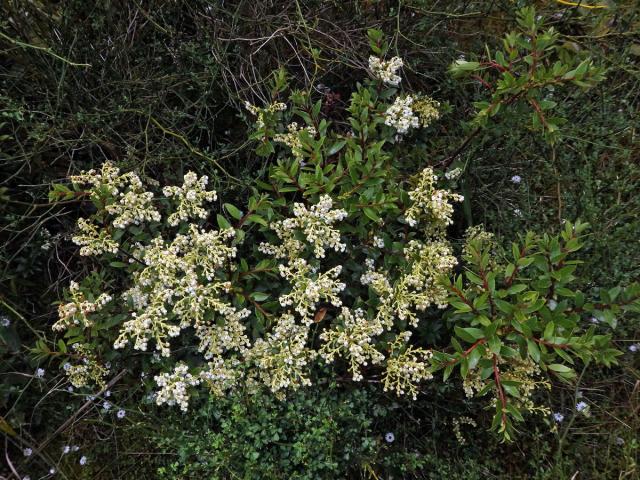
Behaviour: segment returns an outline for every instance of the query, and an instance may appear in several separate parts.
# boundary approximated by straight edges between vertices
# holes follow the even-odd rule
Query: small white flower
[[[125,410],[121,409],[117,411],[117,418],[121,419],[125,417],[126,415],[126,414]]]
[[[585,411],[588,407],[587,403],[583,402],[585,401],[581,401],[576,404],[576,409],[578,412],[582,412]]]
[[[6,327],[10,326],[11,322],[9,318],[5,316],[1,316],[3,317],[0,317],[0,326],[5,327]]]
[[[387,443],[393,443],[395,439],[395,435],[391,432],[387,432],[389,433],[386,433],[384,438]]]
[[[71,367],[70,362],[69,364],[68,362],[63,365],[63,369],[66,371],[68,371]]]
[[[103,408],[106,412],[107,411],[111,408],[111,403],[107,401],[106,400],[103,404]]]
[[[26,458],[27,457],[31,456],[33,452],[31,448],[26,448],[23,450],[23,454]]]
[[[633,344],[629,346],[628,349],[630,352],[635,353],[640,349],[640,345],[638,344]]]
[[[85,465],[87,463],[87,459],[86,456],[82,456],[79,461],[80,466],[81,465]]]
[[[554,413],[553,416],[554,420],[558,423],[561,423],[564,419],[564,415],[561,413]]]
[[[522,217],[522,211],[519,209],[517,208],[513,210],[514,215],[520,217]]]
[[[599,324],[600,322],[600,320],[595,317],[591,317],[590,320],[591,323],[594,324]]]
[[[558,304],[557,303],[555,300],[551,299],[548,302],[548,309],[552,311],[556,309]]]
[[[45,370],[42,368],[38,368],[35,373],[35,376],[38,378],[43,378],[45,373]]]
[[[28,476],[23,477],[23,479],[21,480],[31,480],[31,477],[27,475]]]
[[[54,475],[56,473],[56,469],[52,467],[51,469],[50,467],[49,473],[50,475]]]
[[[65,445],[63,448],[63,454],[67,454],[71,451],[71,447],[69,445]]]
[[[621,446],[625,444],[625,443],[624,439],[620,437],[616,437],[615,441],[616,445]]]
[[[79,446],[73,446],[72,449],[73,452],[77,452],[79,450]]]
[[[67,391],[71,393],[71,392],[75,391],[74,390],[73,386],[68,386],[67,389]]]
[[[519,175],[515,175],[511,177],[511,182],[515,184],[520,184],[522,180],[522,179]]]
[[[112,391],[108,390],[104,393],[104,396],[108,398],[109,397],[111,396],[111,392]]]

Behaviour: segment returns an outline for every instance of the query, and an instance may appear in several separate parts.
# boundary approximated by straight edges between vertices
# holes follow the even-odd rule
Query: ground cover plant
[[[70,0],[58,4],[9,2],[2,6],[2,234],[1,417],[7,478],[532,478],[633,478],[637,473],[637,363],[640,293],[637,248],[638,124],[637,5],[516,2],[317,2],[240,2],[231,6],[204,1],[131,3],[111,2],[93,6]]]

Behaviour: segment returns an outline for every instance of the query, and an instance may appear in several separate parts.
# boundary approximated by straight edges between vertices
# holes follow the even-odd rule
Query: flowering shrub
[[[230,203],[213,206],[219,195],[208,187],[208,177],[187,172],[181,186],[158,187],[108,162],[100,168],[71,177],[70,195],[88,197],[96,210],[89,218],[80,218],[74,242],[103,268],[101,275],[72,285],[55,326],[77,348],[61,356],[71,363],[68,375],[86,366],[73,380],[75,387],[102,383],[109,370],[101,364],[105,359],[145,371],[155,370],[155,402],[188,409],[190,397],[201,387],[218,397],[240,388],[254,393],[264,386],[280,399],[288,392],[314,383],[324,363],[357,382],[367,378],[382,384],[385,391],[417,398],[421,383],[432,379],[435,372],[444,368],[445,379],[458,367],[467,395],[482,396],[491,391],[496,414],[493,426],[508,439],[523,411],[546,411],[532,402],[532,393],[549,383],[541,374],[549,372],[563,379],[571,378],[574,357],[611,364],[618,352],[610,347],[609,338],[581,325],[582,317],[594,313],[613,326],[613,311],[636,305],[637,289],[624,292],[624,306],[608,307],[621,292],[614,290],[602,303],[587,303],[582,294],[567,289],[576,263],[566,257],[579,249],[584,224],[568,224],[560,239],[528,235],[514,251],[514,262],[503,265],[491,255],[497,249],[486,232],[470,232],[463,257],[472,267],[464,274],[471,285],[465,286],[461,275],[454,276],[459,264],[446,230],[454,221],[455,204],[464,198],[449,188],[456,176],[424,164],[425,148],[417,145],[407,159],[405,146],[415,131],[426,128],[439,117],[439,102],[423,94],[410,96],[399,93],[401,59],[384,60],[388,48],[376,30],[369,34],[375,56],[370,61],[371,78],[358,85],[350,100],[347,122],[330,123],[322,114],[322,104],[306,92],[292,91],[287,104],[278,99],[287,88],[283,71],[275,76],[272,104],[246,107],[255,120],[256,153],[276,156],[266,179],[258,181],[242,209]],[[414,339],[430,315],[450,307],[446,315],[453,329],[450,345],[441,350]]]

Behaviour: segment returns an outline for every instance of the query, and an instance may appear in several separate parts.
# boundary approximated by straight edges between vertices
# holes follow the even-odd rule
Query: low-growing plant
[[[72,283],[53,329],[64,333],[55,353],[76,389],[101,384],[109,371],[106,363],[154,374],[156,403],[178,406],[185,412],[199,385],[218,398],[242,388],[256,393],[265,387],[279,398],[322,377],[320,365],[330,364],[337,379],[380,382],[384,391],[416,398],[423,383],[444,367],[446,379],[457,366],[470,396],[493,392],[490,403],[496,410],[493,426],[507,440],[513,437],[513,420],[522,420],[524,411],[549,411],[530,400],[537,387],[549,385],[542,372],[567,380],[573,375],[569,365],[577,359],[612,364],[618,352],[610,346],[610,337],[584,328],[583,320],[592,314],[613,327],[616,310],[637,309],[638,288],[610,290],[599,303],[586,302],[583,294],[567,289],[577,263],[567,256],[579,249],[584,224],[568,224],[560,237],[527,235],[514,249],[512,262],[503,264],[491,256],[492,243],[485,232],[471,231],[462,257],[469,263],[466,287],[461,276],[449,281],[458,263],[447,233],[460,195],[449,190],[460,170],[440,174],[422,161],[428,154],[423,143],[412,144],[412,132],[428,128],[440,115],[438,101],[426,95],[401,93],[400,58],[383,59],[389,49],[378,30],[369,32],[374,55],[369,60],[371,78],[358,85],[351,98],[346,121],[332,123],[322,116],[322,101],[314,101],[308,92],[292,91],[287,102],[281,101],[288,84],[283,70],[274,75],[271,104],[262,107],[246,104],[256,121],[253,135],[259,155],[277,155],[266,179],[257,181],[244,208],[223,201],[212,226],[208,204],[218,200],[218,193],[208,189],[208,178],[188,172],[181,186],[145,185],[137,174],[120,171],[113,163],[71,177],[72,187],[56,185],[52,195],[90,199],[94,210],[89,217],[79,219],[75,241],[82,256],[94,257],[103,268],[87,278]],[[453,330],[450,344],[440,349],[415,339],[435,311],[450,307],[446,315]],[[54,353],[41,341],[35,351],[43,358]],[[465,350],[459,340],[471,344]],[[620,296],[622,303],[611,305]]]
[[[531,129],[542,132],[547,141],[554,142],[558,138],[566,119],[554,114],[557,103],[553,98],[565,86],[574,85],[584,89],[591,88],[604,79],[604,69],[594,63],[592,58],[576,50],[575,45],[560,41],[560,34],[554,27],[544,28],[544,19],[536,14],[535,7],[525,7],[517,13],[518,30],[505,34],[502,50],[497,50],[492,54],[487,47],[486,56],[479,61],[458,60],[451,65],[450,72],[457,77],[468,77],[481,83],[489,95],[490,99],[474,102],[477,112],[473,121],[480,127],[486,126],[491,118],[506,110],[515,110],[516,114],[511,114],[510,120],[521,121],[529,115]]]

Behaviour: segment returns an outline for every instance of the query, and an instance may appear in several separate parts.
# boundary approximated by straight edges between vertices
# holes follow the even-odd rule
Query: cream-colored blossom
[[[77,282],[72,281],[69,288],[69,292],[72,301],[58,306],[58,312],[59,320],[52,326],[52,330],[61,331],[74,327],[87,328],[93,326],[93,322],[89,315],[102,309],[108,303],[112,300],[111,296],[105,293],[100,294],[95,301],[89,301],[81,290]]]
[[[392,105],[388,107],[385,113],[385,124],[395,128],[400,135],[405,134],[412,128],[418,128],[420,125],[420,120],[417,115],[415,115],[412,109],[413,97],[409,95],[402,97],[397,97]]]
[[[81,256],[88,256],[99,255],[103,253],[108,253],[117,254],[119,249],[119,243],[113,240],[106,229],[98,227],[89,220],[80,217],[77,222],[79,233],[72,237],[72,240],[76,245],[81,246],[80,253]]]
[[[304,154],[303,145],[301,137],[302,132],[306,132],[310,137],[314,137],[317,132],[315,128],[311,126],[303,127],[299,128],[297,122],[293,122],[287,126],[288,133],[275,134],[273,138],[274,142],[282,143],[288,146],[291,150],[294,157],[299,161],[303,160]]]
[[[399,69],[403,67],[403,60],[399,57],[396,56],[387,61],[381,60],[380,58],[373,56],[369,56],[369,68],[375,77],[383,82],[393,86],[398,86],[401,81],[401,77],[397,73]]]
[[[387,367],[384,374],[383,385],[384,391],[394,391],[398,396],[409,395],[415,400],[417,397],[418,389],[417,385],[422,381],[434,378],[430,371],[428,360],[432,357],[432,353],[428,350],[417,348],[407,344],[412,332],[401,332],[390,347],[390,353],[387,362]]]
[[[357,309],[352,312],[349,308],[343,307],[341,313],[338,317],[335,325],[330,329],[324,331],[320,337],[324,342],[318,353],[326,362],[331,363],[338,357],[345,357],[348,361],[353,380],[358,381],[363,379],[361,368],[370,364],[375,365],[381,363],[385,359],[384,355],[375,348],[375,337],[383,333],[383,327],[379,321],[375,319],[369,320],[362,309]]]
[[[155,382],[160,388],[157,392],[155,398],[158,405],[166,404],[170,406],[178,405],[182,411],[187,411],[189,400],[188,387],[200,385],[201,379],[189,373],[187,365],[183,364],[177,364],[172,373],[162,373],[154,378]]]
[[[309,378],[310,363],[317,356],[316,352],[306,346],[309,333],[309,326],[296,324],[294,316],[285,312],[276,322],[273,330],[265,335],[264,339],[258,339],[251,349],[247,351],[246,359],[252,362],[257,368],[255,373],[270,390],[275,393],[285,389],[294,389],[312,384]]]
[[[453,207],[451,202],[463,200],[463,196],[444,189],[438,189],[436,185],[437,178],[431,167],[427,167],[418,175],[416,187],[409,192],[409,196],[412,201],[412,204],[405,213],[405,219],[409,225],[414,226],[420,222],[426,220],[425,227],[432,232],[446,228],[446,226],[452,223]]]
[[[256,116],[256,126],[259,130],[265,127],[265,116],[272,114],[279,111],[283,111],[287,109],[287,105],[281,102],[276,102],[271,104],[266,107],[262,108],[256,106],[247,101],[245,103],[245,108],[251,113]]]
[[[295,203],[293,209],[294,217],[272,223],[271,227],[282,242],[282,244],[277,246],[267,243],[263,243],[258,247],[261,252],[272,255],[278,258],[295,258],[304,250],[304,243],[296,237],[297,231],[301,233],[305,241],[312,245],[314,255],[318,258],[324,258],[326,249],[330,248],[337,252],[345,252],[346,245],[340,241],[340,233],[333,225],[347,217],[347,212],[342,209],[333,209],[333,200],[327,195],[322,195],[318,202],[309,209],[303,203]]]
[[[432,98],[424,96],[416,98],[412,106],[413,113],[418,116],[421,128],[426,128],[435,120],[440,119],[440,113],[439,111],[440,103]]]
[[[134,284],[125,295],[136,308],[131,314],[131,319],[124,323],[114,347],[120,349],[132,341],[136,350],[147,350],[149,340],[154,340],[156,349],[166,356],[170,355],[169,338],[178,336],[182,330],[190,326],[196,328],[197,333],[202,335],[201,349],[208,350],[211,345],[211,331],[206,322],[206,312],[214,312],[233,323],[237,321],[237,310],[223,297],[232,288],[228,281],[216,279],[216,273],[236,255],[236,247],[229,245],[235,234],[233,229],[205,231],[192,224],[186,234],[179,234],[169,243],[160,237],[153,238],[146,247],[140,246],[134,255],[146,267],[133,274]]]
[[[215,191],[206,189],[208,182],[208,176],[199,177],[193,172],[188,172],[184,177],[182,186],[167,186],[163,188],[163,192],[166,197],[172,198],[176,205],[176,209],[168,218],[168,223],[173,226],[190,219],[204,219],[208,216],[208,212],[201,206],[205,202],[209,202],[217,200],[217,195]]]
[[[361,276],[361,282],[366,285],[370,285],[379,297],[380,304],[377,309],[376,318],[389,330],[394,324],[395,319],[409,322],[412,326],[417,327],[418,321],[417,311],[423,311],[432,305],[442,308],[446,307],[447,292],[438,282],[439,277],[450,272],[457,262],[448,242],[437,240],[424,243],[413,239],[405,249],[404,253],[407,260],[407,270],[398,275],[396,281],[391,285],[388,279],[393,276],[388,272],[377,272],[371,260],[366,261],[367,271]]]
[[[243,379],[243,368],[244,364],[239,358],[233,357],[224,359],[220,356],[214,356],[207,365],[207,368],[201,371],[199,376],[203,384],[208,386],[211,394],[215,397],[222,397],[230,391],[234,390],[240,383]]]

